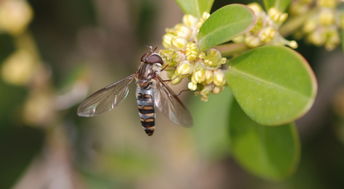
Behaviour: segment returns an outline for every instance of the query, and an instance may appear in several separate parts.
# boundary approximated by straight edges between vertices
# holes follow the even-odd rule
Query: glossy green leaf
[[[204,50],[208,49],[222,43],[227,42],[232,39],[236,36],[250,29],[254,22],[255,21],[253,12],[248,8],[242,5],[236,4],[231,4],[233,5],[228,5],[221,8],[214,12],[204,23],[201,27],[198,36],[199,44],[201,49]]]
[[[283,12],[284,12],[291,2],[291,0],[264,0],[264,4],[267,11],[268,10],[273,7],[274,7]]]
[[[197,17],[201,17],[204,12],[210,12],[211,8],[213,4],[214,0],[176,0],[177,3],[181,8],[183,10],[185,14],[189,14],[193,15]]]
[[[304,58],[294,51],[288,48],[280,46],[264,46],[247,52],[235,58],[230,61],[230,67],[227,76],[228,82],[234,96],[244,111],[250,118],[259,123],[265,125],[278,125],[291,122],[297,119],[309,110],[313,103],[316,95],[317,85],[312,71]]]
[[[276,127],[267,127],[259,124],[251,120],[241,109],[234,99],[231,108],[229,122],[230,145],[232,154],[239,164],[240,164],[248,171],[256,175],[267,179],[278,180],[285,178],[294,172],[298,164],[300,155],[300,144],[296,129],[293,123]]]
[[[200,101],[199,97],[195,97],[191,106],[191,108],[194,120],[194,125],[192,129],[195,135],[196,143],[199,151],[202,155],[210,157],[215,157],[220,156],[227,152],[228,152],[228,132],[227,132],[229,108],[232,98],[232,96],[228,89],[226,89],[219,94],[215,95],[211,95],[208,102],[204,102]]]

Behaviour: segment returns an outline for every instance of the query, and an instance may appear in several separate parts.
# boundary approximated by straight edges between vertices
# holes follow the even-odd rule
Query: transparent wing
[[[92,117],[111,110],[116,106],[124,99],[126,98],[129,92],[129,87],[128,89],[129,84],[133,81],[134,77],[134,74],[123,79],[105,87],[97,91],[91,95],[80,104],[78,108],[78,115],[84,117]]]
[[[173,122],[178,125],[189,127],[191,127],[193,123],[192,117],[191,114],[184,105],[174,92],[173,92],[171,88],[166,85],[158,75],[157,77],[156,83],[155,102],[155,106],[165,115]]]

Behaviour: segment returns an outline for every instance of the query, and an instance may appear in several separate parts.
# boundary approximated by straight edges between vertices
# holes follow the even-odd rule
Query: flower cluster
[[[260,46],[266,44],[283,45],[287,45],[293,48],[297,48],[297,44],[296,41],[289,41],[284,38],[279,32],[279,28],[282,23],[287,19],[288,15],[279,11],[278,9],[274,8],[270,8],[267,14],[258,3],[252,3],[247,6],[252,9],[255,14],[256,18],[256,23],[253,28],[249,31],[233,39],[234,43],[245,43],[248,47],[252,48]]]
[[[217,49],[210,49],[206,51],[201,51],[198,46],[197,35],[201,26],[209,16],[209,13],[204,13],[201,18],[197,18],[191,15],[184,15],[182,23],[178,24],[173,28],[167,29],[166,33],[163,37],[163,43],[164,49],[159,52],[168,67],[166,69],[167,72],[172,84],[176,84],[185,78],[189,78],[188,89],[194,91],[195,93],[200,95],[202,100],[207,101],[210,93],[216,94],[222,91],[225,84],[226,84],[225,77],[225,69],[224,65],[227,61]]]
[[[32,19],[33,15],[32,10],[30,6],[27,1],[23,0],[2,0],[0,3],[0,32],[5,32],[11,35],[16,38],[15,42],[16,50],[5,59],[3,63],[0,67],[0,73],[3,80],[11,84],[16,85],[25,85],[29,83],[38,67],[37,59],[32,52],[32,48],[34,48],[27,44],[31,43],[25,33],[26,29],[28,25]]]
[[[291,13],[295,16],[302,16],[306,10],[311,13],[307,17],[302,29],[298,34],[300,36],[306,36],[307,41],[317,46],[324,46],[328,50],[332,50],[337,47],[340,42],[340,36],[338,31],[340,28],[344,30],[344,14],[337,9],[339,4],[339,0],[299,0],[292,4],[291,9]]]

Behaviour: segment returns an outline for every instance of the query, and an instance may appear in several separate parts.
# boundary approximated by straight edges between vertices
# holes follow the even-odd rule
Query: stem
[[[315,9],[311,10],[304,14],[299,16],[293,17],[290,19],[284,24],[282,26],[280,29],[280,34],[285,37],[286,36],[288,36],[295,32],[296,30],[300,29],[305,22],[305,21],[310,15],[314,13]]]
[[[223,56],[232,56],[238,53],[248,49],[248,47],[243,43],[230,43],[228,44],[220,45],[215,47],[216,49],[220,51]]]

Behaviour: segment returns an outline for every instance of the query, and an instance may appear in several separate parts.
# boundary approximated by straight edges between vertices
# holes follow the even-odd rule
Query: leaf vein
[[[273,87],[277,88],[281,90],[288,91],[290,93],[296,94],[297,95],[303,98],[305,99],[303,100],[308,100],[309,98],[309,97],[302,93],[296,91],[284,86],[280,85],[277,84],[272,82],[258,77],[253,75],[246,72],[241,71],[232,67],[230,69],[238,74],[251,79],[258,81],[267,85],[269,85]]]

